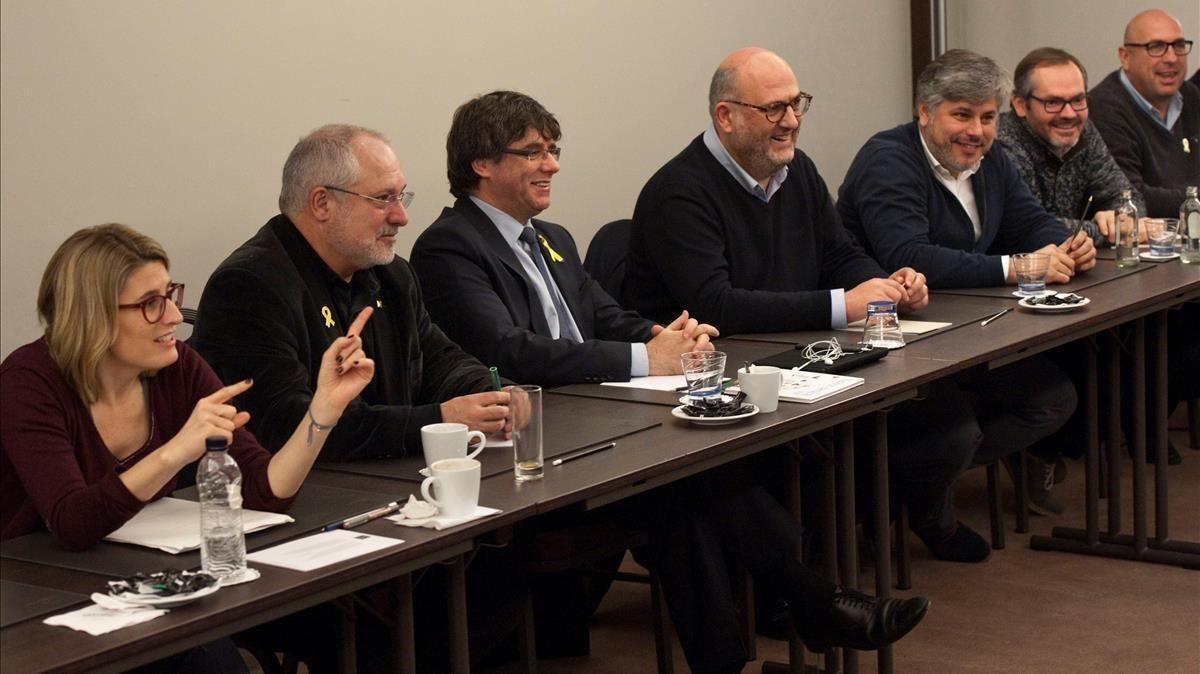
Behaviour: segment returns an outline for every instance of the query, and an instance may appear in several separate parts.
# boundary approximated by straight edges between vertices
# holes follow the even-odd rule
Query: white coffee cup
[[[481,477],[481,463],[477,460],[469,458],[453,458],[434,462],[429,469],[432,474],[421,483],[420,491],[426,501],[438,507],[440,515],[456,517],[468,515],[475,511],[478,503]],[[437,499],[431,494],[436,485]]]
[[[421,429],[421,433],[424,456],[428,467],[432,467],[433,463],[444,459],[463,458],[475,458],[486,446],[486,435],[479,431],[468,431],[468,426],[461,423],[446,422],[425,425]],[[473,452],[467,453],[471,438],[478,438],[478,446]]]
[[[777,411],[782,374],[779,368],[771,366],[763,366],[751,365],[749,370],[742,368],[737,371],[740,389],[746,393],[748,402],[755,405],[760,412],[768,413]]]

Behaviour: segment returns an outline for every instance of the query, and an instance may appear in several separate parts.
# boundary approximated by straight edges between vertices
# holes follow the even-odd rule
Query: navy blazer
[[[503,375],[516,381],[546,385],[629,380],[631,363],[631,343],[650,340],[652,322],[624,309],[584,270],[572,236],[562,226],[534,219],[532,225],[562,259],[552,258],[543,247],[538,247],[585,341],[580,344],[565,338],[552,338],[535,294],[516,255],[492,221],[468,198],[460,198],[420,235],[410,255],[429,312],[435,323],[456,343],[488,365],[496,365]]]
[[[909,266],[926,275],[929,288],[942,288],[999,286],[1005,284],[1000,255],[1034,251],[1051,243],[1063,243],[1068,233],[1062,223],[1039,204],[1013,164],[996,145],[983,157],[979,171],[970,178],[981,223],[981,236],[976,242],[972,222],[956,197],[937,180],[922,146],[916,121],[876,134],[859,150],[839,191],[837,209],[845,226],[884,268],[892,269]]]

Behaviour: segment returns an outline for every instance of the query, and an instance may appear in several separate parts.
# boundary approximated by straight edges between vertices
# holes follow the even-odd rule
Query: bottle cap
[[[206,438],[205,445],[207,451],[224,451],[228,449],[228,441],[222,437],[216,436]]]

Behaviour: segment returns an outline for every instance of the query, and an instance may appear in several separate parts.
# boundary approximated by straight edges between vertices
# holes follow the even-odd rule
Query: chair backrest
[[[197,309],[187,308],[180,308],[184,324],[185,323],[194,326],[198,315]]]
[[[605,224],[594,236],[589,246],[584,263],[586,271],[614,298],[621,301],[630,237],[631,219],[622,219]]]

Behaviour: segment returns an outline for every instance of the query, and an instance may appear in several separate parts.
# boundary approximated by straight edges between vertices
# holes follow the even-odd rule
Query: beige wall
[[[1164,0],[1146,4],[1124,0],[1004,0],[997,2],[974,0],[948,0],[948,46],[967,48],[988,55],[1010,74],[1023,56],[1037,47],[1054,46],[1066,49],[1079,59],[1089,71],[1090,85],[1094,85],[1118,67],[1117,52],[1126,25],[1132,16],[1143,9],[1160,7],[1180,19],[1187,37],[1200,42],[1200,0]],[[1189,57],[1189,77],[1200,65],[1200,51],[1194,51]]]
[[[188,284],[187,304],[194,306],[208,276],[220,260],[274,214],[282,159],[301,134],[325,122],[346,121],[373,126],[390,135],[417,198],[397,250],[406,256],[416,236],[451,201],[445,178],[444,140],[451,113],[465,98],[497,88],[513,88],[534,96],[559,116],[564,128],[564,160],[547,218],[570,226],[583,250],[600,223],[630,215],[638,191],[650,174],[704,128],[708,77],[724,53],[749,43],[773,48],[793,63],[802,87],[817,97],[800,138],[834,188],[867,134],[903,120],[908,111],[908,6],[905,0],[727,2],[603,0],[424,3],[389,1],[333,3],[314,0],[230,2],[141,1],[73,2],[6,0],[0,8],[2,113],[0,117],[0,356],[39,335],[33,299],[45,262],[62,239],[80,227],[107,221],[121,221],[159,238],[174,259],[173,277]]]
[[[340,4],[307,0],[260,2],[113,1],[100,3],[6,0],[0,7],[0,357],[38,335],[33,298],[45,261],[63,238],[80,227],[107,221],[123,221],[160,239],[175,258],[173,276],[188,283],[188,305],[194,305],[212,268],[274,213],[279,171],[286,153],[301,134],[325,122],[348,121],[373,126],[391,135],[417,199],[397,250],[406,255],[416,236],[448,202],[442,145],[451,112],[463,99],[496,88],[516,88],[537,98],[558,115],[564,127],[564,163],[548,218],[570,226],[583,250],[600,223],[628,215],[644,180],[704,127],[707,80],[720,57],[737,46],[757,44],[777,50],[794,65],[802,88],[816,95],[799,140],[835,190],[855,151],[871,133],[906,120],[910,109],[907,0],[762,0],[734,5],[719,1],[542,0],[446,5],[379,0]],[[951,44],[990,53],[1007,69],[1031,47],[1057,42],[1076,52],[1097,76],[1115,65],[1114,48],[1130,10],[1124,2],[952,2]],[[1194,0],[1169,2],[1195,38],[1200,8]]]

